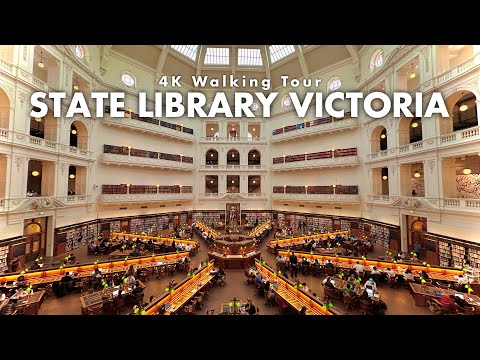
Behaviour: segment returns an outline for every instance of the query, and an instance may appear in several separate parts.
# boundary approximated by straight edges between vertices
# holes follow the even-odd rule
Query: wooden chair
[[[389,287],[393,288],[397,288],[398,286],[397,280],[396,277],[388,277],[387,281],[389,286]]]
[[[336,268],[330,268],[326,267],[325,270],[325,271],[328,276],[332,276],[336,275]]]
[[[374,311],[373,306],[374,308],[374,304],[373,303],[363,299],[360,299],[360,308],[363,315],[373,315]]]
[[[103,313],[103,303],[101,303],[101,304],[85,308],[85,314],[88,315],[99,315]]]
[[[347,293],[343,295],[343,300],[346,310],[351,310],[358,307],[358,298],[355,297]]]

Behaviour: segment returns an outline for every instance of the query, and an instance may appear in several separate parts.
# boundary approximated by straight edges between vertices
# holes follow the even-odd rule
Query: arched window
[[[328,83],[328,89],[332,91],[335,91],[340,88],[340,87],[342,83],[341,79],[338,77],[333,77]]]
[[[84,57],[85,53],[83,47],[80,45],[76,45],[75,50],[75,55],[80,59],[82,59]]]
[[[282,106],[283,108],[287,108],[291,106],[291,99],[289,95],[287,95],[283,97],[282,102]]]
[[[124,72],[122,75],[121,79],[123,83],[129,87],[135,86],[136,82],[134,75],[128,72]]]
[[[370,70],[373,71],[383,66],[384,61],[383,57],[383,53],[382,50],[378,49],[373,53],[370,64]]]

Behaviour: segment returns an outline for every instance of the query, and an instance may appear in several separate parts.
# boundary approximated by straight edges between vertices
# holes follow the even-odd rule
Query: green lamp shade
[[[228,305],[229,307],[233,307],[233,302],[229,302]]]
[[[236,304],[237,307],[240,307],[241,306],[241,302],[238,301]]]
[[[104,283],[104,288],[107,288],[108,286],[107,282],[105,285]]]
[[[43,257],[38,258],[41,260],[43,260]]]
[[[165,292],[168,292],[169,290],[169,288],[167,286],[165,289]]]
[[[128,257],[125,257],[124,260],[128,260]]]
[[[175,290],[173,288],[169,291],[172,293],[174,293]]]
[[[427,280],[423,279],[422,278],[421,283],[426,283],[426,281]]]
[[[190,272],[188,272],[186,276],[189,277],[191,276]]]
[[[328,305],[328,307],[333,307],[333,306],[332,302],[329,302]]]
[[[206,266],[206,261],[204,261],[203,264],[203,266]]]
[[[134,314],[138,314],[139,310],[140,309],[136,308],[134,310]]]
[[[323,305],[322,308],[324,310],[328,309],[327,308],[326,305]]]
[[[299,288],[302,289],[303,287],[302,283],[301,285],[300,283]]]
[[[283,273],[280,271],[278,271],[278,274],[281,275]]]
[[[468,289],[469,287],[469,285],[465,285],[465,288]]]
[[[294,285],[294,289],[297,289],[297,285]]]

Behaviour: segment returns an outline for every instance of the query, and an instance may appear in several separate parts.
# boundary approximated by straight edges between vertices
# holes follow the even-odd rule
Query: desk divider
[[[439,273],[445,275],[458,275],[463,274],[463,270],[460,270],[448,268],[424,266],[420,265],[407,264],[390,261],[371,260],[359,258],[351,257],[328,256],[317,254],[312,254],[304,252],[294,252],[297,258],[307,257],[305,258],[315,260],[316,259],[324,261],[326,260],[330,260],[334,262],[341,262],[347,264],[352,264],[352,265],[358,261],[365,266],[370,265],[378,267],[389,267],[394,270],[398,268],[414,270],[421,271],[423,270],[428,273]],[[278,254],[288,257],[291,255],[292,251],[278,251]]]
[[[339,235],[348,235],[350,231],[346,230],[348,231],[339,231],[327,233],[317,234],[311,235],[307,235],[299,237],[283,239],[269,241],[270,245],[282,244],[302,240],[318,239],[323,237],[327,237]]]
[[[214,263],[211,259],[206,266],[196,272],[193,276],[185,278],[184,280],[174,287],[173,292],[171,292],[164,294],[159,298],[155,298],[153,302],[146,307],[145,315],[151,315],[157,312],[159,308],[168,302],[172,302],[172,299],[180,295],[185,288],[194,283],[201,277],[210,272],[214,265]]]
[[[158,237],[146,235],[139,235],[123,233],[113,232],[112,235],[118,237],[122,236],[126,238],[138,238],[148,240],[152,239],[153,240],[157,242],[169,242],[170,244],[174,241],[177,243],[193,245],[197,245],[197,242],[192,240],[188,240],[172,238]]]
[[[251,237],[253,237],[257,235],[262,230],[269,226],[271,222],[268,219],[267,221],[260,225],[256,228],[251,231],[248,236]]]
[[[332,312],[323,308],[323,305],[318,302],[317,301],[298,289],[295,289],[293,285],[287,280],[282,277],[284,276],[279,275],[266,265],[259,261],[256,261],[256,266],[259,271],[265,274],[266,273],[268,277],[276,279],[279,285],[279,287],[282,286],[288,291],[292,292],[296,297],[300,298],[306,302],[307,302],[307,305],[324,315],[336,315]]]
[[[71,271],[79,273],[86,271],[92,271],[96,269],[104,269],[113,268],[117,266],[128,266],[132,264],[139,264],[151,262],[157,263],[157,261],[164,260],[179,259],[185,257],[190,257],[189,252],[181,252],[177,253],[172,253],[152,256],[148,256],[134,259],[111,262],[100,262],[96,264],[90,264],[66,267],[59,269],[46,270],[41,272],[27,272],[23,274],[26,280],[30,280],[38,278],[44,278],[49,276],[62,275]],[[19,272],[0,277],[0,282],[15,281],[21,273]]]

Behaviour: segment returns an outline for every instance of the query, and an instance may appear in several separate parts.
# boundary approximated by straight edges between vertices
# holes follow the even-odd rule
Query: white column
[[[227,192],[226,175],[224,174],[220,174],[222,175],[218,175],[218,193],[222,193],[222,194]]]
[[[240,193],[248,193],[248,176],[246,175],[240,175]]]
[[[405,165],[400,165],[399,174],[399,187],[400,191],[399,192],[401,196],[411,196],[411,167],[410,163]]]
[[[478,101],[475,101],[476,105],[477,115],[477,123],[479,127],[480,125],[480,100],[476,100]]]
[[[19,156],[15,155],[11,161],[11,169],[10,176],[7,180],[7,184],[9,184],[10,188],[10,198],[17,197],[25,197],[27,189],[26,188],[27,184],[28,168],[28,163],[29,159],[23,156]]]
[[[439,179],[441,175],[438,171],[437,160],[435,159],[429,159],[423,161],[424,174],[425,178],[425,197],[431,197],[438,198],[440,193],[439,188]]]
[[[407,216],[403,214],[400,213],[400,217],[399,221],[401,234],[401,251],[406,252],[404,251],[408,251],[408,229]]]
[[[388,173],[389,191],[389,195],[392,196],[397,196],[399,192],[398,189],[398,180],[399,168],[397,164],[393,164],[388,167]]]
[[[46,256],[53,256],[54,252],[54,239],[55,219],[55,215],[51,215],[53,216],[49,216],[46,218],[48,226],[47,225],[46,240]]]
[[[447,198],[456,198],[458,197],[456,185],[456,168],[455,159],[450,158],[446,158],[441,160],[441,176],[438,177],[441,182],[440,186],[440,197],[444,199]]]

